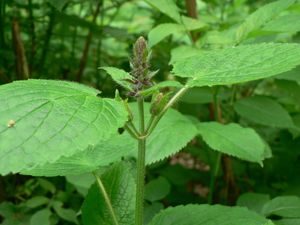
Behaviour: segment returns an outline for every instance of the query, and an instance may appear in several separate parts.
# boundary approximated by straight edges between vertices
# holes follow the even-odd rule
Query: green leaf
[[[297,66],[296,68],[290,71],[280,74],[274,78],[278,79],[282,79],[286,80],[295,81],[299,84],[300,84],[300,75],[299,77],[300,71],[300,66]]]
[[[279,14],[290,6],[295,3],[295,0],[279,0],[265,5],[257,10],[248,17],[246,18],[245,22],[244,22],[238,27],[236,35],[237,35],[237,42],[239,42],[247,37],[249,33],[260,28],[275,17],[279,15]]]
[[[176,62],[192,56],[196,56],[202,53],[204,51],[191,46],[187,46],[183,45],[178,47],[177,47],[171,50],[171,55],[170,64],[174,64]]]
[[[58,216],[62,219],[66,221],[73,222],[71,223],[79,224],[77,218],[76,212],[75,211],[71,209],[67,209],[63,208],[63,203],[61,202],[56,201],[54,202],[53,203],[53,207]]]
[[[300,218],[300,198],[295,196],[280,196],[282,197],[277,197],[273,199],[264,205],[262,212],[265,216],[275,215],[288,218]]]
[[[158,202],[155,202],[150,205],[146,205],[145,208],[144,220],[144,224],[148,224],[153,218],[156,214],[157,214],[162,210],[164,209],[164,205],[162,203]]]
[[[43,209],[39,211],[38,211],[34,214],[33,215],[30,220],[30,225],[42,225],[40,224],[46,225],[50,225],[50,217],[52,213],[51,212],[48,208],[44,209]]]
[[[277,102],[269,98],[261,96],[256,96],[252,97],[244,98],[238,101],[234,104],[234,108],[237,113],[243,117],[253,122],[264,125],[273,127],[284,128],[290,128],[295,126],[291,117],[287,111]]]
[[[266,31],[285,32],[288,32],[295,33],[300,31],[300,24],[294,21],[300,21],[300,14],[287,14],[289,15],[284,15],[279,17],[274,20],[271,21],[263,27],[263,30]]]
[[[43,196],[34,196],[34,197],[30,199],[25,202],[25,205],[30,208],[35,208],[49,203],[50,200],[47,198]]]
[[[115,165],[101,176],[102,181],[109,197],[116,216],[119,223],[119,225],[123,225],[134,224],[134,220],[135,194],[135,186],[134,179],[130,171],[130,169],[126,163],[120,163]],[[82,208],[82,219],[84,225],[114,225],[111,218],[104,199],[102,194],[99,190],[98,186],[93,185],[90,190],[84,201]]]
[[[197,134],[197,129],[193,121],[179,112],[173,109],[169,109],[165,116],[161,120],[157,126],[154,131],[149,137],[146,142],[147,148],[146,159],[146,163],[149,164],[159,161],[176,153],[186,146],[188,142],[192,140]],[[150,110],[150,104],[145,104],[145,111],[146,113],[145,118],[147,122],[151,116],[149,112]],[[134,111],[135,118],[137,118],[138,113],[137,110],[137,104],[133,103],[131,106]],[[178,131],[180,131],[180,135],[178,135]]]
[[[100,69],[102,69],[106,71],[112,78],[114,81],[120,85],[128,90],[132,90],[132,88],[129,82],[129,80],[132,80],[132,76],[127,72],[123,70],[113,67],[100,67]]]
[[[179,23],[181,22],[180,13],[179,15],[179,10],[174,0],[163,0],[165,1],[157,0],[145,0],[147,3],[161,12],[165,14],[174,20]]]
[[[209,205],[188,205],[186,206],[178,206],[173,208],[171,207],[164,210],[157,214],[154,218],[148,225],[272,225],[273,223],[255,213],[244,208],[238,207],[229,207],[218,205],[211,206]]]
[[[274,221],[276,225],[300,225],[300,219],[280,219],[282,220]]]
[[[124,135],[114,134],[110,139],[106,141],[102,141],[95,146],[87,148],[85,151],[75,154],[70,157],[62,157],[58,160],[52,163],[48,163],[44,165],[36,167],[32,169],[22,171],[22,174],[30,175],[35,176],[57,176],[78,175],[95,171],[101,166],[106,166],[114,162],[120,161],[122,157],[132,154],[133,150],[134,152],[136,148],[135,142],[130,135]]]
[[[67,181],[70,183],[74,185],[78,192],[85,196],[87,195],[88,191],[92,185],[93,184],[95,183],[95,178],[92,173],[88,173],[80,175],[66,176]]]
[[[237,201],[237,206],[246,207],[250,210],[254,211],[260,214],[265,203],[268,203],[266,202],[270,201],[270,196],[266,194],[252,193],[245,193],[240,196]]]
[[[30,218],[31,217],[27,214],[26,213],[27,208],[22,205],[15,205],[11,203],[6,202],[2,202],[0,205],[0,215],[5,218],[4,219],[3,223],[0,225],[20,225],[29,224]]]
[[[173,23],[166,23],[160,24],[155,27],[149,32],[148,36],[149,46],[150,48],[157,44],[167,37],[173,34],[181,34],[186,35],[188,31],[198,30],[202,30],[206,25],[206,24],[198,20],[188,17],[182,17],[182,25],[180,22],[179,24]]]
[[[185,30],[189,31],[196,30],[200,30],[206,27],[207,25],[207,24],[197,19],[189,17],[183,16],[181,18],[183,26],[184,26]]]
[[[213,100],[213,88],[205,86],[206,87],[194,87],[190,89],[189,90],[180,100],[180,101],[191,104],[204,104],[211,103]],[[227,90],[221,91],[218,95],[219,100],[225,100],[230,98],[231,94],[232,93]]]
[[[254,130],[250,128],[244,128],[237,124],[233,123],[225,125],[215,122],[203,122],[198,125],[198,130],[204,141],[213,149],[220,152],[237,157],[244,160],[261,164],[264,157],[265,145],[262,140],[260,136]]]
[[[166,23],[164,24],[160,24],[151,30],[148,35],[148,43],[150,48],[157,44],[167,37],[175,33],[184,33],[185,31],[184,27],[183,26],[179,24],[170,23]]]
[[[13,171],[14,173],[58,160],[61,156],[70,156],[84,150],[89,146],[94,146],[101,140],[107,140],[124,124],[127,119],[127,114],[122,104],[113,100],[97,97],[98,91],[73,82],[42,80],[30,80],[26,81],[19,81],[9,84],[0,86],[0,100],[1,104],[0,115],[0,174],[6,174]]]
[[[157,84],[156,84],[153,86],[140,92],[143,96],[148,96],[154,93],[160,89],[168,87],[174,87],[179,88],[184,86],[180,83],[180,82],[172,80],[167,80],[169,81],[163,81]]]
[[[245,45],[218,50],[210,51],[181,60],[174,63],[173,73],[177,76],[183,77],[192,78],[188,83],[189,86],[200,86],[227,85],[249,81],[270,77],[274,75],[288,71],[300,64],[300,45],[296,44],[283,44],[266,43],[262,44]]]
[[[22,174],[26,174],[36,176],[55,176],[76,175],[91,172],[96,170],[101,166],[109,165],[110,163],[120,161],[123,156],[131,156],[136,157],[137,149],[137,145],[136,140],[131,137],[128,133],[124,132],[122,135],[116,134],[106,141],[102,141],[93,147],[89,147],[84,151],[76,154],[70,157],[61,157],[58,161],[41,166],[28,170],[22,171]],[[146,161],[148,165],[163,159],[181,150],[197,133],[197,129],[192,121],[177,111],[170,108],[147,141],[147,148]],[[146,121],[150,119],[150,103],[145,103],[145,117]],[[135,118],[138,118],[138,108],[136,103],[130,103]],[[178,136],[178,130],[180,130],[180,136]]]
[[[146,184],[145,189],[145,199],[150,201],[152,202],[160,200],[166,197],[169,193],[171,189],[171,186],[167,179],[163,177],[159,177],[156,179],[152,180],[148,183]]]

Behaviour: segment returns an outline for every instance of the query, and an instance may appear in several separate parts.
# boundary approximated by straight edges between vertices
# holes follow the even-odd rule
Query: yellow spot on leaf
[[[8,121],[7,125],[9,128],[14,127],[14,125],[17,123],[15,121],[11,119],[11,120]]]

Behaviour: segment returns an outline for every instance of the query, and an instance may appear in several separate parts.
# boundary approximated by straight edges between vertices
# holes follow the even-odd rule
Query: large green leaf
[[[119,225],[125,225],[134,224],[134,220],[135,192],[135,184],[133,176],[130,171],[130,169],[126,163],[120,163],[115,165],[101,176],[102,181],[108,195]],[[104,198],[97,185],[95,183],[91,188],[83,204],[82,209],[82,219],[84,225],[115,225],[111,217],[106,204]]]
[[[188,205],[186,206],[178,206],[173,208],[171,207],[164,210],[157,214],[154,218],[148,225],[271,225],[274,224],[263,217],[255,213],[244,208],[238,207],[229,207],[218,205],[211,206],[209,205]]]
[[[242,115],[241,116],[254,122],[260,124],[273,127],[286,128],[290,128],[295,126],[292,119],[289,114],[280,104],[273,100],[269,98],[261,96],[255,96],[253,97],[243,98],[235,103],[234,107],[238,114]]]
[[[225,125],[215,122],[203,122],[198,125],[198,129],[200,134],[205,142],[213,149],[217,151],[237,157],[241,159],[262,164],[262,160],[264,159],[265,145],[261,138],[253,129],[249,128],[244,128],[237,124],[232,123],[232,124]]]
[[[288,8],[290,6],[295,3],[296,0],[280,0],[267,4],[262,7],[261,7],[256,11],[246,18],[245,22],[244,22],[238,27],[237,32],[237,41],[239,42],[243,39],[247,37],[247,35],[253,31],[258,29],[265,24],[271,20],[284,10]]]
[[[174,0],[163,0],[165,1],[157,0],[145,0],[148,4],[165,14],[174,20],[179,23],[181,22],[180,13],[179,15],[179,10]]]
[[[115,134],[109,139],[105,141],[101,141],[96,145],[94,147],[90,146],[85,150],[81,152],[75,154],[70,157],[62,157],[58,160],[52,163],[48,163],[44,165],[38,166],[34,168],[22,171],[22,174],[37,176],[56,176],[77,175],[86,173],[91,172],[97,170],[101,166],[106,166],[114,162],[120,161],[123,156],[132,155],[136,149],[136,145],[134,140],[128,135],[123,135]]]
[[[131,156],[135,157],[137,152],[137,142],[128,133],[124,132],[122,135],[116,134],[106,141],[100,141],[97,145],[88,147],[85,151],[76,154],[70,157],[61,157],[58,161],[24,171],[21,173],[37,176],[45,176],[72,175],[81,174],[94,171],[100,166],[106,166],[113,162],[119,161],[124,156]],[[181,150],[197,133],[197,129],[193,123],[187,117],[172,109],[170,109],[162,119],[152,134],[147,141],[147,146],[146,161],[148,165],[163,159]],[[146,120],[150,120],[150,104],[145,104],[145,116]],[[130,105],[133,111],[134,117],[138,118],[137,104],[131,103]],[[180,130],[180,135],[177,134]]]
[[[123,125],[127,118],[126,112],[121,104],[113,100],[97,97],[98,91],[94,89],[86,87],[82,85],[70,82],[42,80],[30,80],[28,81],[20,81],[5,85],[0,87],[0,100],[1,104],[0,115],[0,173],[5,174],[12,172],[17,172],[50,162],[54,162],[63,156],[70,156],[86,149],[90,146],[92,148],[100,141],[108,140],[115,133],[117,129]]]
[[[192,79],[188,82],[189,86],[200,86],[227,85],[265,78],[290,70],[300,64],[300,45],[296,44],[283,44],[265,43],[263,44],[245,45],[237,47],[233,47],[220,50],[215,50],[207,52],[177,61],[174,64],[173,71],[176,76],[191,78]]]
[[[273,199],[264,205],[262,212],[265,216],[275,215],[288,218],[300,218],[300,198],[295,196],[280,196],[282,197],[277,197]]]
[[[156,162],[176,153],[186,146],[189,141],[197,135],[197,129],[193,121],[179,112],[173,109],[169,109],[165,116],[163,117],[154,131],[147,140],[146,144],[147,148],[146,159],[146,163],[149,164]],[[150,104],[145,104],[145,110],[147,113],[145,117],[148,121],[150,118]],[[137,118],[137,104],[131,104],[132,108],[135,109],[135,118]]]

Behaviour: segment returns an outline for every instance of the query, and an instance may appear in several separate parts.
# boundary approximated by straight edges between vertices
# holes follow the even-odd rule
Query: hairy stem
[[[138,142],[138,148],[137,169],[137,178],[136,199],[135,225],[143,225],[144,215],[144,196],[145,164],[146,143],[146,139],[139,139]],[[142,97],[138,98],[139,119],[140,131],[141,135],[144,135],[145,129],[144,108],[144,101]]]
[[[100,177],[95,173],[94,172],[94,177],[95,175],[96,179],[99,189],[103,196],[105,200],[105,204],[106,203],[109,210],[109,212],[112,218],[113,222],[114,225],[119,225],[119,223],[118,223],[116,215],[112,206],[112,204],[109,197],[103,184]]]

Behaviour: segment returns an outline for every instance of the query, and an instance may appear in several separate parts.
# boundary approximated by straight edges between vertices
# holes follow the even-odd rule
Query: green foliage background
[[[191,203],[215,203],[245,207],[257,213],[252,215],[253,223],[262,224],[265,217],[280,225],[300,224],[300,67],[293,68],[300,62],[299,45],[277,45],[284,43],[299,43],[300,19],[300,2],[295,0],[268,1],[226,0],[196,0],[195,19],[187,1],[175,0],[87,0],[0,0],[0,85],[29,78],[77,81],[100,90],[102,97],[113,97],[117,87],[123,97],[127,93],[117,81],[127,75],[121,72],[111,78],[109,67],[117,67],[129,72],[128,60],[131,56],[132,44],[141,34],[147,38],[152,50],[152,70],[159,69],[154,82],[167,81],[158,88],[165,90],[177,89],[189,75],[194,78],[189,84],[192,88],[175,106],[179,113],[171,109],[149,141],[148,169],[147,173],[145,221],[150,224],[173,224],[169,215],[179,215],[180,224],[193,224],[211,213],[220,213],[219,224],[231,214],[226,207],[208,208],[198,213],[199,219],[188,215],[195,206],[190,205],[179,208],[171,208],[153,218],[156,213],[167,207]],[[107,186],[111,182],[113,173],[124,175],[117,182],[127,181],[131,191],[135,171],[132,166],[130,174],[123,174],[122,164],[107,171],[112,163],[125,155],[133,164],[136,154],[133,149],[135,145],[126,133],[118,134],[106,130],[97,134],[108,139],[69,158],[75,148],[70,148],[65,152],[58,146],[55,158],[41,145],[36,156],[40,164],[33,168],[28,168],[28,164],[19,166],[25,156],[18,154],[12,158],[4,153],[6,149],[17,149],[19,139],[6,142],[0,141],[1,173],[18,172],[31,175],[62,176],[49,178],[24,175],[9,175],[0,177],[0,221],[2,225],[41,224],[46,225],[91,224],[90,217],[81,216],[90,208],[87,202],[96,196],[93,176],[89,172],[99,169],[98,173],[103,175]],[[32,86],[23,85],[22,92],[9,96],[2,92],[0,97],[0,113],[8,120],[14,113],[1,104],[9,98],[19,101],[18,96],[32,90]],[[78,130],[77,143],[69,143],[83,150],[82,146],[93,145],[93,131]],[[108,119],[116,128],[127,119],[121,110]],[[77,98],[77,103],[90,94],[90,105],[95,104],[94,89],[85,88]],[[237,217],[227,224],[245,224],[237,218],[247,219],[244,209],[236,208],[233,214]],[[40,97],[34,101],[40,101],[46,89],[60,90],[57,86],[47,83],[45,87],[39,87]],[[82,143],[80,138],[90,134],[90,143]],[[111,144],[107,153],[94,151],[103,147]],[[112,109],[108,99],[102,98],[107,110]],[[208,217],[206,225],[216,223],[214,216]],[[45,124],[45,130],[60,124],[58,119],[56,124]],[[225,142],[220,141],[225,130],[229,138]],[[227,74],[225,80],[217,80],[219,73]],[[127,207],[119,204],[116,196],[116,203],[121,211]],[[203,122],[197,126],[193,125],[195,118]],[[240,76],[244,73],[252,74],[252,78]],[[219,151],[235,157],[220,156]],[[267,79],[242,83],[255,78]],[[22,127],[22,132],[26,135],[27,127]],[[124,220],[132,221],[128,214]],[[93,121],[104,126],[102,121]],[[253,154],[246,154],[253,148]],[[44,163],[56,160],[54,164]],[[81,202],[87,196],[83,207]],[[133,193],[124,193],[128,197]],[[280,72],[276,77],[269,77]],[[170,159],[165,157],[174,154]]]

